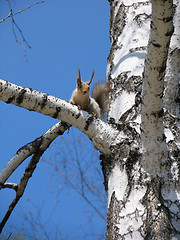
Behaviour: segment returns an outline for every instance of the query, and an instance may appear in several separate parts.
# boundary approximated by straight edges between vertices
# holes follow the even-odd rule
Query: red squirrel
[[[83,82],[81,79],[80,70],[78,70],[78,74],[76,79],[77,83],[76,88],[73,92],[70,101],[71,104],[77,105],[79,109],[85,110],[90,113],[101,119],[105,118],[108,106],[109,87],[109,83],[105,83],[97,82],[92,89],[91,96],[93,97],[90,97],[89,93],[90,85],[93,79],[94,75],[94,70],[91,77],[91,79],[87,82]]]

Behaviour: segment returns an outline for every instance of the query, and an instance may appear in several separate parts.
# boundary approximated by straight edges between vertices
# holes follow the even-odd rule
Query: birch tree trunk
[[[113,146],[110,159],[102,157],[102,167],[105,179],[105,185],[108,197],[107,225],[106,240],[119,239],[164,239],[180,239],[180,186],[179,145],[180,131],[178,127],[179,115],[179,91],[178,93],[180,66],[180,5],[178,1],[174,2],[174,18],[172,23],[173,13],[173,1],[137,1],[109,0],[111,8],[110,27],[111,50],[108,58],[107,77],[111,84],[112,89],[110,101],[111,101],[108,122],[114,126],[126,136],[121,144]],[[169,49],[170,38],[173,32],[173,24],[174,30]],[[164,79],[166,69],[165,86],[164,90]],[[168,61],[166,66],[167,54]]]

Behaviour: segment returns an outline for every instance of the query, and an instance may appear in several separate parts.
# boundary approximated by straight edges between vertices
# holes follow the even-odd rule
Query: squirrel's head
[[[77,87],[78,91],[82,93],[84,95],[89,95],[89,88],[94,76],[94,70],[91,77],[91,78],[88,82],[84,82],[81,80],[80,69],[78,69],[78,74],[76,79],[77,81]]]

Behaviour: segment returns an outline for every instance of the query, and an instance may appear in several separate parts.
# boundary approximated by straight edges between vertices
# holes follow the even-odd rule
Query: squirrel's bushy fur
[[[93,86],[92,91],[92,97],[89,96],[89,87],[92,81],[94,75],[94,71],[90,80],[91,81],[86,82],[86,83],[81,80],[80,71],[79,69],[77,77],[77,84],[76,88],[73,92],[71,97],[70,102],[71,103],[78,106],[78,108],[85,110],[101,119],[104,119],[106,115],[108,108],[109,89],[109,84],[107,83],[98,82]]]
[[[108,101],[109,103],[109,92],[110,88],[108,83],[104,83],[100,81],[96,82],[92,89],[91,94],[92,98],[95,99],[95,100],[98,104],[100,109],[100,113],[101,117],[99,118],[104,119],[106,116],[106,114],[108,110],[109,105]]]

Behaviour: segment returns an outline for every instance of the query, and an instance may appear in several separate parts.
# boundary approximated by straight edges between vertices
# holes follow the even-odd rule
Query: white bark
[[[179,221],[180,217],[179,192],[179,177],[178,156],[179,152],[178,147],[175,142],[179,133],[177,126],[178,119],[170,116],[166,113],[166,120],[171,119],[171,128],[169,128],[170,124],[166,123],[165,130],[163,124],[163,80],[165,72],[168,47],[173,28],[172,25],[172,1],[152,1],[153,8],[152,22],[150,25],[151,15],[151,1],[120,1],[109,1],[111,6],[110,31],[112,45],[108,59],[107,76],[111,83],[112,88],[111,99],[111,109],[109,115],[109,122],[113,123],[128,136],[128,143],[125,139],[117,148],[112,149],[115,155],[114,159],[108,160],[102,158],[102,163],[108,198],[107,228],[106,239],[150,239],[164,239],[168,240],[173,239],[180,239],[180,226]],[[168,151],[171,144],[176,146],[170,151],[172,155],[170,157]],[[143,81],[143,92],[141,92],[141,84],[143,70],[144,70]],[[146,52],[147,48],[147,59],[145,65]],[[141,106],[141,93],[143,97]],[[142,151],[141,144],[143,145]]]
[[[164,80],[168,50],[170,39],[173,32],[173,26],[172,22],[173,14],[173,2],[170,0],[166,1],[162,1],[154,0],[152,3],[152,16],[150,36],[148,47],[147,56],[145,64],[145,69],[143,75],[142,110],[142,122],[141,126],[142,130],[143,161],[143,166],[149,174],[161,174],[161,166],[162,162],[166,162],[168,157],[168,152],[166,144],[164,135],[163,118],[163,102]]]
[[[122,124],[130,122],[130,126],[134,128],[135,133],[139,134],[140,125],[141,121],[140,112],[135,113],[135,102],[137,97],[137,93],[134,88],[138,88],[144,67],[144,62],[146,55],[146,51],[149,33],[149,24],[151,11],[151,7],[149,1],[139,2],[123,1],[118,1],[118,5],[114,2],[112,3],[111,10],[112,21],[115,27],[110,29],[112,45],[107,68],[108,78],[112,80],[112,95],[111,108],[109,114],[109,118],[113,118],[117,124]],[[115,165],[110,179],[116,177],[119,181],[124,183],[124,191],[117,183],[117,181],[109,181],[108,192],[108,198],[110,202],[110,198],[115,190],[115,195],[118,200],[122,201],[128,185],[128,181],[127,172],[119,168]],[[123,154],[123,163],[127,162],[128,154]],[[132,148],[136,149],[138,146],[138,142],[134,141]],[[126,119],[125,115],[129,112],[127,111],[132,111],[132,114]],[[116,31],[119,26],[119,32]],[[118,27],[114,24],[118,23]],[[118,80],[120,82],[117,87]],[[118,194],[120,190],[122,194]]]
[[[108,209],[106,239],[144,239],[143,227],[146,216],[146,207],[143,203],[143,199],[147,193],[147,188],[146,184],[140,184],[141,181],[151,181],[146,177],[146,173],[142,169],[140,163],[140,126],[141,120],[139,104],[140,100],[139,97],[141,89],[141,77],[143,72],[149,33],[149,27],[151,11],[151,6],[149,1],[138,2],[134,1],[111,1],[111,27],[110,31],[112,44],[108,60],[107,75],[112,84],[111,108],[109,114],[109,121],[113,121],[128,137],[128,141],[123,141],[119,148],[114,150],[116,153],[115,162],[109,168],[109,172],[106,177],[107,181]],[[103,163],[106,164],[105,160]]]
[[[120,133],[115,129],[108,124],[98,119],[92,115],[87,113],[88,112],[78,110],[78,108],[67,102],[50,95],[33,90],[29,88],[24,88],[3,80],[0,80],[0,100],[4,101],[4,102],[13,104],[27,109],[31,111],[35,111],[58,119],[66,122],[69,124],[74,126],[86,134],[92,141],[97,149],[98,149],[105,154],[109,154],[111,145],[115,145],[120,139]]]

